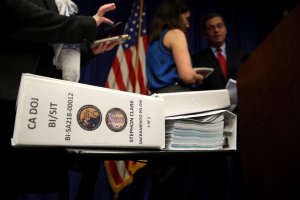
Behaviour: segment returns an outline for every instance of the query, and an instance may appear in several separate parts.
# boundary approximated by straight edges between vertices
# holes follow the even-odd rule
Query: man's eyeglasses
[[[212,25],[211,25],[206,28],[208,32],[209,31],[213,31],[217,29],[221,29],[226,25],[223,23],[218,23],[220,24]]]

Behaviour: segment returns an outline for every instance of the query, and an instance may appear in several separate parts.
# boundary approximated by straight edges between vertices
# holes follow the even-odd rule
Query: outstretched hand
[[[100,7],[97,12],[93,17],[95,20],[98,27],[101,23],[104,23],[112,25],[114,22],[109,19],[105,17],[104,18],[105,13],[116,9],[116,7],[115,3],[107,3],[109,4],[105,4]]]

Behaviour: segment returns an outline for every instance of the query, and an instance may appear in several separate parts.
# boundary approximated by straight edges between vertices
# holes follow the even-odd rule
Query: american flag
[[[111,69],[105,87],[130,92],[143,94],[147,95],[149,93],[146,85],[147,81],[146,79],[145,64],[145,54],[147,47],[147,43],[146,18],[146,14],[143,8],[143,0],[135,0],[127,23],[125,27],[124,33],[129,35],[128,41],[119,46]]]
[[[115,194],[118,194],[119,192],[133,181],[133,175],[134,175],[136,171],[145,166],[147,161],[120,160],[106,160],[104,162],[107,175],[110,185]]]
[[[143,7],[143,0],[135,0],[127,23],[125,27],[124,33],[129,35],[128,41],[119,46],[105,86],[109,88],[125,91],[147,95],[148,91],[146,84],[147,83],[145,71],[145,54],[147,47],[146,16]],[[133,176],[136,171],[146,165],[144,161],[118,160],[106,160],[104,163],[109,182],[116,195],[125,187],[133,181]]]

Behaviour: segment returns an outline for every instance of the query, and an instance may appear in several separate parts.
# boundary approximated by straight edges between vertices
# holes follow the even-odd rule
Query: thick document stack
[[[218,150],[223,149],[232,150],[236,149],[236,115],[226,110],[214,110],[216,111],[211,111],[189,115],[184,115],[169,117],[166,118],[166,149],[185,150]]]
[[[229,92],[226,88],[219,90],[198,91],[186,92],[178,92],[153,94],[154,97],[164,99],[165,113],[166,149],[175,150],[236,150],[236,134],[237,118],[235,114],[227,110],[231,105]]]
[[[17,146],[53,146],[86,147],[133,148],[149,148],[160,149],[164,148],[165,140],[164,101],[161,99],[149,96],[120,91],[61,80],[28,74],[23,74],[22,77],[18,97],[14,134],[12,140],[12,145]]]

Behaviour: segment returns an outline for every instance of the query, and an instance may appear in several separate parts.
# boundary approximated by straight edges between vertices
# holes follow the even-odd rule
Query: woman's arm
[[[165,46],[170,49],[172,50],[173,55],[176,65],[180,80],[186,84],[202,83],[202,82],[204,78],[201,74],[197,74],[192,67],[190,54],[189,53],[188,46],[185,34],[180,30],[178,29],[173,29],[169,31],[168,31],[165,36],[163,41]]]

